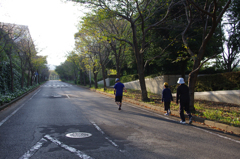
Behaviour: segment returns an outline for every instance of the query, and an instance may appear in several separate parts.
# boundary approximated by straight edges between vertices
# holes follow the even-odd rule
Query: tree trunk
[[[83,82],[85,83],[83,83],[85,87],[86,85],[86,72],[84,70],[83,78]]]
[[[40,75],[38,70],[37,72],[38,73],[37,78],[38,78],[37,82],[40,83],[40,77],[39,79]]]
[[[147,95],[148,94],[147,92],[145,80],[143,62],[143,54],[141,54],[138,47],[137,37],[136,28],[136,27],[132,22],[131,26],[133,34],[133,47],[135,54],[137,64],[139,79],[141,89],[142,93],[142,101],[149,101],[149,99]]]
[[[30,82],[29,84],[30,80],[30,71],[28,70],[27,85],[28,88],[30,84]]]
[[[105,68],[102,64],[102,73],[104,86],[104,92],[106,89],[106,82],[105,77],[106,79],[105,74]]]
[[[30,76],[30,86],[32,86],[33,82],[33,71],[30,71],[31,75]]]
[[[98,88],[97,78],[97,74],[99,73],[94,73],[94,80],[95,88]]]
[[[13,68],[11,55],[9,56],[10,58],[10,67],[11,81],[11,90],[13,94],[14,91],[14,77]]]
[[[95,88],[98,88],[97,80],[97,76],[98,72],[96,70],[95,65],[93,68],[94,82]]]
[[[192,71],[197,70],[194,72],[192,72],[189,74],[188,81],[189,90],[190,102],[189,107],[190,105],[190,111],[195,111],[194,102],[194,93],[195,87],[197,80],[199,70],[200,69],[196,70],[199,67],[200,63],[200,62],[197,57],[194,62],[193,69],[194,70]]]
[[[22,75],[21,80],[21,88],[25,87],[24,86],[24,74],[25,70],[23,68],[22,71],[22,73],[21,77]]]
[[[80,71],[79,75],[80,73],[79,82],[80,85],[83,84],[82,81],[82,77],[83,79],[82,74],[83,76],[82,69],[80,69]]]

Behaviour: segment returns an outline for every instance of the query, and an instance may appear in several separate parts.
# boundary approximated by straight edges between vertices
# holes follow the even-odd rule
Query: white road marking
[[[93,159],[93,158],[78,150],[74,148],[64,144],[48,135],[43,136],[52,142],[71,152],[78,156],[79,157],[85,159]]]
[[[97,124],[93,122],[91,122],[95,127],[98,131],[99,131],[104,135],[105,134]],[[109,141],[113,146],[118,147],[120,147],[118,145],[107,137],[104,138]],[[125,152],[125,151],[120,149],[119,151],[121,152]]]
[[[232,141],[238,143],[240,143],[240,141],[232,139],[228,137],[223,136],[216,133],[211,132],[197,127],[193,126],[193,128],[206,132],[219,137],[222,138]]]
[[[22,156],[18,159],[28,159],[33,156],[36,151],[37,153],[37,150],[41,148],[44,143],[48,141],[47,140],[43,138],[38,142],[28,151]]]
[[[107,137],[104,138],[109,141],[111,143],[113,144],[111,145],[115,145],[113,146],[118,147],[118,145]]]
[[[71,98],[67,95],[66,93],[67,98]]]
[[[95,128],[103,134],[106,134],[100,129],[102,128],[98,127],[98,125],[93,122],[91,122],[95,127]]]
[[[23,104],[17,109],[8,116],[3,120],[0,122],[0,126],[1,126],[10,118],[17,112],[25,105],[25,103]],[[32,99],[41,89],[35,93],[28,101]]]
[[[42,85],[44,86],[40,86],[43,87],[71,87],[73,85]]]
[[[8,116],[3,120],[0,122],[0,127],[2,125],[11,117],[20,109],[25,105],[23,103],[22,105]]]

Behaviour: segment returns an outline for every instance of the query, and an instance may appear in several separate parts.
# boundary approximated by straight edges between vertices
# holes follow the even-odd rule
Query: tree
[[[86,3],[90,4],[90,6],[103,9],[120,19],[124,19],[130,24],[132,36],[132,40],[117,38],[119,37],[113,37],[119,41],[123,41],[129,44],[132,48],[134,52],[136,60],[139,79],[140,84],[142,93],[142,100],[145,101],[149,100],[146,87],[144,73],[144,51],[149,47],[149,42],[147,42],[147,38],[149,31],[155,27],[160,25],[164,23],[170,10],[173,5],[173,1],[167,0],[152,1],[148,0],[143,1],[137,0],[133,1],[123,0],[122,1],[116,0],[111,1],[99,0],[92,0],[88,1],[80,0],[74,0],[72,1]],[[158,19],[152,25],[148,26],[146,22],[153,19],[151,19],[155,12],[162,12]]]
[[[225,13],[231,2],[231,0],[227,0],[227,2],[223,4],[223,1],[211,0],[212,1],[206,0],[204,4],[203,1],[199,1],[195,2],[191,0],[186,0],[186,2],[184,2],[187,21],[186,27],[182,33],[182,40],[187,51],[193,61],[193,68],[189,75],[188,82],[190,97],[190,110],[195,110],[194,107],[194,90],[199,70],[204,63],[208,60],[211,58],[209,58],[202,62],[205,52],[208,43],[214,34],[215,31],[221,21],[221,19],[224,13]],[[202,35],[202,40],[198,48],[198,50],[194,51],[192,50],[192,46],[190,45],[189,34],[187,34],[190,29],[198,19],[198,18],[195,17],[200,17],[201,19],[200,24],[201,29]]]
[[[229,72],[233,71],[238,65],[240,62],[240,41],[239,36],[236,36],[236,34],[231,34],[233,35],[230,35],[227,41],[227,45],[226,48],[227,46],[225,53],[224,51],[222,55],[223,59],[223,66],[226,71]]]
[[[122,37],[127,35],[128,36],[127,32],[128,30],[128,25],[125,21],[121,20],[119,20],[115,17],[109,16],[109,15],[105,10],[101,9],[95,12],[84,17],[84,21],[81,24],[82,28],[86,29],[90,32],[96,37],[97,43],[101,45],[101,50],[103,51],[98,52],[99,56],[99,60],[101,67],[104,83],[104,88],[106,88],[105,75],[105,68],[109,61],[112,61],[115,65],[117,72],[117,77],[121,78],[120,77],[121,70],[126,62],[126,57],[127,45],[125,42],[121,42],[115,39],[114,37]]]
[[[11,92],[14,92],[14,83],[13,62],[14,64],[13,59],[15,55],[16,57],[16,52],[15,48],[16,44],[15,42],[21,38],[21,36],[23,36],[26,31],[27,28],[25,26],[21,26],[13,24],[10,24],[0,23],[0,41],[4,44],[2,45],[1,46],[0,51],[1,55],[3,51],[5,52],[8,57],[10,64],[11,85]]]
[[[75,84],[77,84],[78,78],[78,72],[80,71],[79,64],[78,55],[73,51],[69,53],[67,57],[67,61],[71,62],[73,65],[74,79]]]
[[[229,10],[226,14],[225,18],[226,20],[224,23],[224,25],[228,34],[226,35],[228,36],[226,42],[226,50],[223,54],[223,65],[225,70],[229,72],[230,72],[235,68],[237,67],[240,62],[239,56],[240,54],[240,1],[238,0],[233,0],[232,4],[229,8]]]

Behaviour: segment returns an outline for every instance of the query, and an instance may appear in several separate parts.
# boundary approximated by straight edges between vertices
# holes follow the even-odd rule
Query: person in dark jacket
[[[176,103],[178,106],[178,101],[180,98],[180,106],[179,106],[181,121],[179,122],[183,124],[187,123],[185,121],[184,110],[186,111],[188,116],[189,116],[189,124],[193,123],[192,122],[192,116],[189,109],[189,104],[190,100],[189,93],[189,89],[187,85],[186,86],[183,78],[179,78],[177,82],[177,83],[181,85],[179,87],[178,85],[176,99]]]
[[[162,102],[164,102],[164,106],[166,113],[165,115],[169,115],[171,113],[170,109],[170,105],[171,101],[173,101],[171,90],[168,88],[168,83],[166,82],[164,82],[164,88],[162,92]]]
[[[119,110],[121,110],[122,103],[123,91],[124,89],[126,93],[127,91],[125,88],[124,84],[121,83],[119,78],[116,78],[115,82],[116,82],[115,86],[114,87],[115,101],[118,106],[119,106]]]

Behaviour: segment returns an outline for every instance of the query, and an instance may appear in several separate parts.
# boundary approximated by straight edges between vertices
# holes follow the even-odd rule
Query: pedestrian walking
[[[171,90],[168,88],[168,83],[166,82],[164,82],[164,88],[162,92],[162,104],[164,101],[164,108],[166,112],[165,115],[169,115],[171,113],[170,108],[171,101],[173,101]]]
[[[177,89],[176,102],[177,106],[178,105],[178,101],[180,98],[180,104],[179,108],[181,120],[180,123],[184,124],[186,123],[185,121],[184,110],[186,111],[189,118],[189,124],[193,123],[192,122],[192,116],[189,109],[189,104],[190,100],[189,93],[189,89],[187,85],[186,86],[183,78],[179,78],[177,82],[179,84],[180,84]]]
[[[122,103],[123,91],[124,89],[126,93],[127,91],[125,88],[124,84],[121,83],[119,78],[116,78],[115,82],[116,82],[115,86],[114,87],[115,100],[116,104],[120,107],[117,109],[121,110]]]

